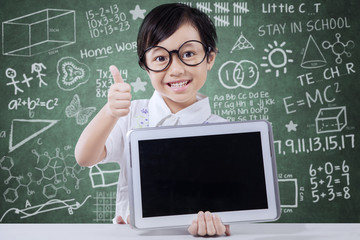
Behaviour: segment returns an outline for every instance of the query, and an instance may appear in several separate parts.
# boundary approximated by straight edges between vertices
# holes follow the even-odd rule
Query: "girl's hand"
[[[221,220],[219,216],[215,214],[212,214],[208,211],[204,213],[204,212],[200,211],[197,216],[197,217],[189,227],[188,232],[193,235],[206,236],[222,235],[224,234],[228,236],[230,235],[230,226],[228,225],[224,225]]]
[[[127,83],[124,82],[118,69],[118,68],[113,65],[109,68],[114,80],[114,84],[110,87],[108,94],[108,101],[107,105],[108,113],[115,118],[119,118],[125,116],[129,113],[130,109],[129,108],[131,104],[131,86]]]
[[[121,216],[117,216],[116,218],[116,222],[117,224],[130,224],[130,214],[127,218],[127,223],[126,223],[122,217]]]

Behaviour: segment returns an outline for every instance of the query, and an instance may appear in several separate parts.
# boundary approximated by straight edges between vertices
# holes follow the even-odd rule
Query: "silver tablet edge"
[[[277,216],[271,221],[277,221],[280,217],[281,213],[280,200],[280,193],[278,183],[277,167],[276,160],[276,156],[274,146],[274,141],[272,128],[271,123],[265,120],[264,120],[268,125],[269,133],[269,137],[271,156],[272,162],[273,168],[272,166],[273,171],[274,181],[274,188],[276,205],[277,211]]]
[[[131,148],[131,144],[130,137],[134,130],[130,130],[127,134],[126,137],[127,141],[126,139],[129,149],[127,159],[127,168],[128,188],[129,203],[130,217],[130,225],[135,228],[137,228],[135,222],[135,213],[134,202],[133,183],[133,176],[132,163]]]

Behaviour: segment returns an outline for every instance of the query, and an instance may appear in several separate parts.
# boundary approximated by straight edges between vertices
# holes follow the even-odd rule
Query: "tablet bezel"
[[[271,126],[269,122],[263,120],[259,121],[231,122],[196,125],[189,125],[169,127],[146,128],[131,130],[127,135],[127,139],[129,146],[129,154],[127,164],[127,168],[129,189],[130,215],[131,225],[138,229],[172,227],[189,226],[197,214],[189,214],[169,216],[153,217],[142,218],[142,201],[140,176],[139,149],[138,141],[145,140],[163,139],[172,138],[218,135],[253,132],[260,132],[261,138],[263,160],[267,197],[268,205],[268,209],[217,212],[224,224],[235,222],[255,222],[276,221],[280,216],[280,207],[275,156],[273,146],[273,138]]]

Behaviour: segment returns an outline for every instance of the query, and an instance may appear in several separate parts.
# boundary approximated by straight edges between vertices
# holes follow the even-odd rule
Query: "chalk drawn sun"
[[[260,65],[261,66],[266,68],[265,72],[267,73],[272,72],[274,69],[276,77],[279,77],[281,70],[285,75],[287,72],[287,66],[286,68],[287,63],[292,63],[293,59],[289,58],[288,54],[292,54],[292,50],[286,49],[285,48],[286,42],[283,42],[279,45],[277,41],[274,41],[273,46],[272,44],[268,44],[268,48],[263,49],[268,54],[262,58],[265,62]]]

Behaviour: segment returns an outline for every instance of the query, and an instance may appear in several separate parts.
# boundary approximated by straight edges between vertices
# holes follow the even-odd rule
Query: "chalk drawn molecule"
[[[23,187],[27,188],[27,191],[28,195],[31,195],[35,192],[29,189],[29,185],[33,182],[30,177],[28,173],[29,181],[27,184],[22,183],[23,177],[24,176],[16,176],[12,175],[11,169],[13,168],[14,164],[14,162],[12,158],[7,156],[3,156],[0,161],[0,168],[5,171],[7,171],[9,176],[4,182],[7,185],[18,185],[14,188],[7,188],[3,194],[3,196],[6,202],[14,203],[18,198],[19,196],[17,191],[19,187]]]
[[[338,56],[337,57],[335,61],[337,64],[341,64],[342,62],[342,58],[341,56],[345,54],[347,57],[351,57],[351,53],[348,51],[353,48],[354,48],[355,44],[352,40],[350,40],[345,43],[344,43],[340,41],[341,35],[340,33],[336,33],[335,35],[336,39],[337,39],[335,43],[332,44],[328,41],[324,41],[322,44],[323,48],[326,49],[331,49],[334,55]]]
[[[32,153],[37,156],[37,164],[34,171],[26,174],[27,178],[27,182],[24,177],[20,175],[18,176],[14,175],[12,169],[14,166],[14,161],[12,157],[4,156],[0,159],[0,169],[4,171],[8,172],[9,177],[4,180],[5,185],[11,186],[4,191],[3,196],[6,202],[13,203],[19,198],[18,188],[25,187],[29,196],[35,193],[30,186],[34,184],[40,185],[45,179],[49,183],[44,186],[42,190],[43,194],[48,200],[57,196],[58,190],[63,189],[68,195],[72,192],[66,185],[69,176],[76,181],[74,186],[75,190],[78,190],[81,179],[79,175],[85,168],[78,165],[75,160],[73,155],[68,155],[64,156],[58,147],[56,150],[56,155],[51,157],[47,152],[40,154],[35,151],[37,150],[32,150]]]

